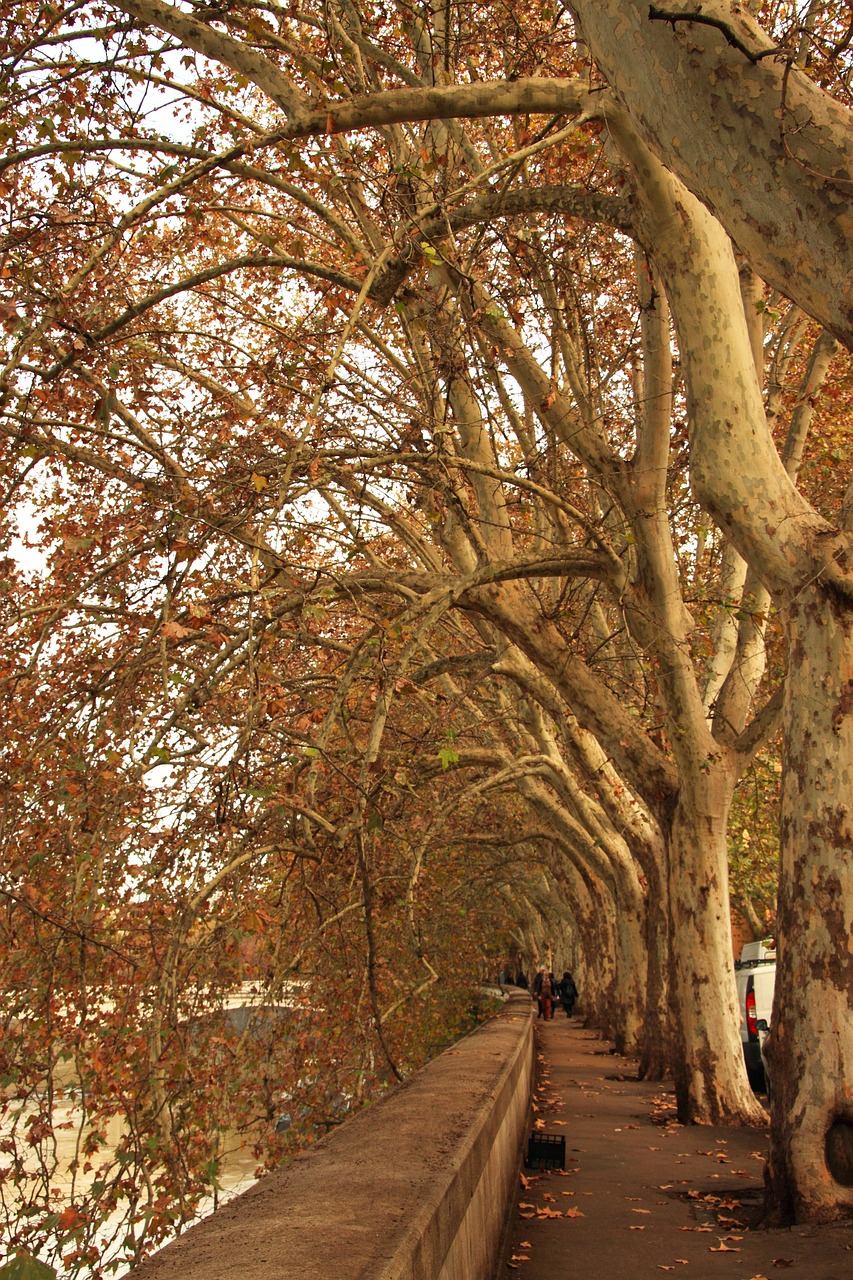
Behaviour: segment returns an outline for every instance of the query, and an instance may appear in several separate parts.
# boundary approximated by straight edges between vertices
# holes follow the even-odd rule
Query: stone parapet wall
[[[171,1243],[133,1272],[134,1280],[330,1280],[490,1280],[495,1272],[526,1130],[533,1071],[533,1004],[525,992],[512,993],[500,1013],[443,1054],[407,1082]]]

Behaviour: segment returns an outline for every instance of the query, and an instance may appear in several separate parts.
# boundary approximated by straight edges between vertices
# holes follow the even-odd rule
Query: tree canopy
[[[853,1050],[844,1018],[850,899],[850,423],[849,30],[833,6],[775,6],[750,17],[728,2],[674,15],[619,0],[564,7],[121,2],[17,6],[3,21],[4,362],[0,382],[4,462],[2,938],[10,1210],[16,1241],[75,1268],[104,1266],[96,1203],[125,1212],[125,1249],[133,1257],[163,1238],[217,1180],[223,1131],[243,1128],[268,1162],[296,1141],[273,1133],[282,1094],[303,1090],[313,1123],[343,1097],[355,1104],[418,1065],[463,1021],[486,969],[554,947],[577,966],[589,1014],[652,1074],[673,1071],[683,1119],[752,1122],[763,1117],[743,1074],[731,963],[728,814],[742,855],[744,782],[763,773],[762,825],[775,802],[774,744],[782,733],[780,968],[772,1188],[779,1213],[819,1218],[846,1212],[852,1193],[824,1157],[829,1126],[847,1143]],[[74,1090],[84,1118],[68,1208],[51,1214],[57,1091]],[[260,1011],[239,1031],[222,1014],[223,997],[249,978],[262,993]],[[828,1097],[815,1025],[831,1020],[838,1092]],[[103,1153],[111,1117],[126,1124],[115,1156]]]

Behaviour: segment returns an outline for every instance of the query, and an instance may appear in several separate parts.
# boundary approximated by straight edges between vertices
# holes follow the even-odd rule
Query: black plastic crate
[[[544,1169],[565,1169],[565,1159],[566,1143],[565,1136],[537,1132],[529,1136],[526,1163],[527,1168]]]

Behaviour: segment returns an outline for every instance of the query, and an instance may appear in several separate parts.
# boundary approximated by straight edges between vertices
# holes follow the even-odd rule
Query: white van
[[[760,1092],[766,1090],[767,1085],[761,1051],[762,1043],[770,1022],[776,973],[776,943],[773,937],[743,945],[740,960],[735,963],[736,977],[741,1023],[741,1036],[747,1073],[752,1087]]]

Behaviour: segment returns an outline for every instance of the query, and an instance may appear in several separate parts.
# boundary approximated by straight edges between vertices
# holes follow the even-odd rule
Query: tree
[[[763,668],[762,626],[746,624],[704,680],[707,643],[692,636],[679,557],[680,450],[668,460],[673,403],[665,288],[678,334],[694,486],[732,544],[787,613],[801,602],[793,586],[825,572],[823,548],[846,546],[799,495],[777,457],[764,418],[753,338],[728,238],[645,144],[628,111],[600,85],[586,83],[571,27],[547,13],[494,15],[476,31],[440,9],[370,19],[349,6],[317,14],[234,7],[225,16],[142,0],[102,10],[103,57],[67,29],[42,41],[44,14],[19,7],[7,30],[10,232],[9,357],[2,381],[13,483],[35,503],[45,500],[31,474],[50,469],[59,492],[73,467],[95,476],[110,529],[91,545],[92,510],[55,553],[60,599],[48,613],[40,655],[84,608],[99,622],[89,633],[108,651],[129,597],[115,582],[133,565],[138,617],[120,657],[109,653],[94,699],[148,695],[132,714],[147,726],[143,764],[199,769],[243,807],[259,761],[275,760],[260,708],[288,696],[273,661],[262,671],[255,646],[332,613],[331,630],[310,641],[333,655],[343,646],[346,689],[367,681],[354,734],[340,697],[322,715],[349,789],[318,806],[319,765],[300,775],[299,838],[355,847],[373,1031],[384,1037],[373,908],[381,814],[370,807],[402,687],[451,619],[497,653],[506,723],[537,752],[514,776],[524,801],[556,827],[572,897],[602,911],[614,944],[642,934],[648,886],[667,887],[666,908],[679,931],[674,955],[683,1113],[696,1119],[756,1114],[739,1064],[727,954],[726,815],[738,772],[773,722],[774,704],[746,730]],[[482,721],[479,692],[466,703],[491,768],[512,771],[511,754]],[[648,989],[660,1010],[665,963],[651,946]],[[186,123],[167,129],[161,92],[179,96]],[[169,661],[185,653],[193,658],[169,700]],[[600,120],[616,148],[613,174],[601,168]],[[758,584],[741,579],[724,606],[757,600]],[[110,741],[119,754],[138,734],[131,716]],[[33,117],[34,93],[58,104],[51,118]],[[719,371],[730,350],[737,364],[735,395]],[[636,1012],[643,1000],[623,988],[612,1007]],[[629,231],[644,248],[636,264],[622,237]],[[114,590],[122,609],[88,598]],[[843,566],[829,570],[833,592],[845,583]],[[534,214],[544,219],[542,236],[524,229]],[[574,219],[601,227],[585,239]],[[203,585],[215,564],[219,593]],[[791,813],[809,818],[789,789]],[[83,573],[83,595],[66,584]]]
[[[762,279],[795,301],[849,347],[853,342],[853,265],[848,212],[853,130],[849,105],[831,94],[849,45],[845,16],[832,5],[810,4],[805,26],[794,7],[787,27],[775,38],[760,26],[749,7],[721,0],[669,9],[632,0],[579,0],[573,5],[597,65],[628,110],[636,127],[660,161],[714,213]]]

